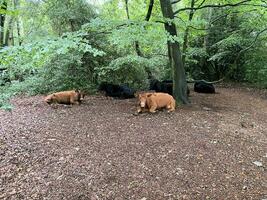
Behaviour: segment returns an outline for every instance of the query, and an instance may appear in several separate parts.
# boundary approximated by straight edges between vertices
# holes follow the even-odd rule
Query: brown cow
[[[65,91],[54,93],[49,95],[45,98],[45,102],[49,104],[72,104],[70,105],[76,104],[80,104],[81,102],[84,98],[84,93],[79,90],[72,90],[70,91]]]
[[[157,109],[164,108],[168,109],[168,112],[174,111],[175,109],[175,102],[174,98],[170,95],[166,93],[144,93],[138,95],[139,101],[139,106],[137,111],[138,113],[147,111],[147,110],[152,113],[155,113]]]

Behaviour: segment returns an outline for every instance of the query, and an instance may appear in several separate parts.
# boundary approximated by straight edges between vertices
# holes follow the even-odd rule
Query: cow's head
[[[143,93],[138,95],[139,103],[139,104],[141,108],[145,108],[147,105],[147,98],[151,96],[153,93]]]
[[[78,101],[83,101],[85,97],[85,92],[84,92],[80,90],[75,90],[75,91],[78,96]]]

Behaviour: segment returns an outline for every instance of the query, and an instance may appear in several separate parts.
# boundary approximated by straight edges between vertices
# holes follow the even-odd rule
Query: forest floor
[[[72,107],[60,106],[55,110],[43,102],[43,96],[25,97],[17,97],[12,100],[14,107],[12,112],[0,111],[0,199],[47,199],[51,200],[66,199],[76,200],[81,199],[101,200],[110,199],[122,200],[129,199],[150,200],[173,199],[196,200],[200,199],[225,200],[240,199],[267,200],[267,91],[250,89],[243,87],[221,87],[217,88],[217,94],[199,94],[191,92],[191,105],[178,107],[175,112],[170,114],[165,111],[160,111],[155,114],[148,114],[132,115],[136,110],[136,99],[116,100],[99,95],[87,96],[84,103],[80,106],[76,105]]]

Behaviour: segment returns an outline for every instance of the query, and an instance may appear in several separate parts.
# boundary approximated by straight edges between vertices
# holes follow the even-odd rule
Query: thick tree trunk
[[[187,95],[187,86],[184,67],[183,65],[179,42],[175,41],[176,42],[168,42],[168,49],[170,57],[170,62],[172,67],[173,75],[173,95],[177,102],[178,103],[188,104],[189,103]],[[170,0],[160,0],[161,7],[162,13],[164,18],[174,19],[174,16],[171,3]],[[174,23],[165,23],[165,30],[172,36],[177,36],[176,27]]]
[[[4,28],[6,16],[5,14],[0,14],[0,47],[3,47],[4,45]],[[2,1],[4,2],[0,5],[0,9],[3,10],[7,10],[7,3],[6,1]]]
[[[189,29],[190,29],[188,25],[185,30],[183,45],[182,52],[183,53],[182,56],[182,60],[184,65],[185,65],[186,53],[188,47],[188,43]],[[194,10],[192,10],[194,9],[190,10],[189,16],[188,18],[189,22],[191,22],[193,18],[194,14]],[[189,7],[194,8],[195,4],[195,0],[191,0],[191,6]]]

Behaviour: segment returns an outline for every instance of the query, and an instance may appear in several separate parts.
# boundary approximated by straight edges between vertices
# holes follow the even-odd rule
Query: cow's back
[[[75,97],[75,92],[74,90],[72,91],[67,91],[54,93],[55,95],[56,101],[59,103],[65,104],[69,104],[70,102],[70,100],[71,96]]]
[[[166,93],[155,93],[151,96],[151,100],[155,102],[156,102],[157,106],[160,107],[164,107],[169,104],[174,100],[172,96]]]

